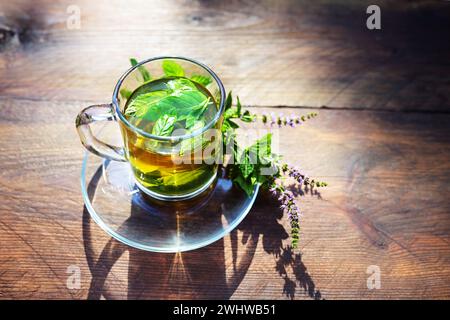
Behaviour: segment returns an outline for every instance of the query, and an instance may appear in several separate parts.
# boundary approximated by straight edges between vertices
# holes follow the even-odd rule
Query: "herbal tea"
[[[217,171],[217,162],[203,160],[203,150],[212,143],[218,145],[219,141],[203,141],[202,135],[176,142],[157,140],[143,137],[122,124],[128,151],[127,157],[133,170],[137,182],[154,193],[166,196],[176,196],[189,194],[206,186],[214,179]],[[211,93],[202,85],[193,80],[182,77],[164,77],[144,84],[136,89],[128,99],[123,113],[128,121],[134,126],[150,134],[162,137],[187,135],[201,131],[203,127],[213,120],[219,110]],[[214,152],[211,156],[215,157]]]

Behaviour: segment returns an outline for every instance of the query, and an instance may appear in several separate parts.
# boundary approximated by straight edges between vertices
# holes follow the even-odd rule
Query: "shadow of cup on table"
[[[276,200],[266,193],[261,192],[251,211],[241,224],[227,236],[203,248],[179,253],[157,253],[135,249],[110,238],[105,246],[98,251],[91,232],[92,220],[86,206],[83,212],[83,236],[85,251],[92,278],[87,299],[99,299],[103,297],[107,299],[229,299],[238,287],[250,266],[260,239],[264,250],[275,257],[275,264],[274,268],[285,281],[283,292],[288,298],[294,299],[297,286],[301,288],[312,298],[320,298],[320,292],[316,290],[313,282],[301,260],[301,255],[293,252],[289,246],[283,247],[282,241],[289,236],[279,220],[283,215]],[[118,274],[111,274],[114,266],[125,253],[128,253],[127,278],[123,279],[123,270]],[[88,195],[91,200],[94,196],[102,173],[102,167],[98,167],[88,186]],[[139,209],[132,204],[130,210],[130,218],[124,222],[121,228],[135,227]],[[287,271],[288,266],[292,268],[295,279],[291,280]],[[219,224],[222,218],[220,211],[214,218]]]

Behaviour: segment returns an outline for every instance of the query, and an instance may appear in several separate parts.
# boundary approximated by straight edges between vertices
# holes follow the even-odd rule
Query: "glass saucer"
[[[192,199],[182,201],[170,202],[162,201],[151,198],[139,190],[135,183],[129,164],[124,162],[109,161],[86,152],[82,166],[81,185],[84,202],[93,220],[108,234],[119,241],[133,247],[147,251],[171,253],[192,250],[206,246],[220,239],[237,227],[251,209],[258,192],[258,186],[254,190],[250,197],[228,179],[223,168],[219,168],[218,177],[214,183],[200,195]],[[98,137],[107,141],[106,131]]]

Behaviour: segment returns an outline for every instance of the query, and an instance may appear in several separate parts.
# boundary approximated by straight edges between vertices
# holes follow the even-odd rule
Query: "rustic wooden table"
[[[450,63],[450,3],[443,1],[376,1],[381,8],[382,30],[367,30],[366,25],[368,1],[298,1],[294,0],[188,1],[12,1],[0,0],[0,298],[74,298],[138,298],[311,299],[450,298]],[[181,55],[203,61],[217,71],[227,88],[240,96],[243,102],[257,112],[264,110],[303,114],[312,110],[319,110],[320,116],[299,129],[281,129],[281,149],[288,162],[296,163],[312,175],[329,183],[319,194],[306,194],[297,198],[303,211],[299,250],[289,250],[288,225],[274,201],[262,192],[248,217],[231,235],[205,248],[180,255],[149,253],[130,248],[108,237],[89,217],[83,206],[79,183],[83,151],[74,127],[75,115],[88,104],[109,102],[115,81],[128,66],[128,57],[146,58],[160,55]],[[382,287],[370,290],[366,284],[372,266],[379,266]],[[80,289],[72,281],[78,267],[80,271]],[[74,19],[79,8],[81,18],[79,27]]]

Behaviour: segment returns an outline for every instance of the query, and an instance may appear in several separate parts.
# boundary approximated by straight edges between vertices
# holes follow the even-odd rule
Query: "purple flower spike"
[[[268,114],[265,112],[263,112],[262,115],[262,121],[264,124],[265,125],[267,123],[268,119]],[[256,115],[253,120],[256,121]]]
[[[290,222],[291,228],[291,235],[294,240],[296,240],[292,242],[293,247],[296,247],[297,243],[298,236],[299,230],[299,221],[300,211],[296,203],[293,195],[291,191],[286,191],[282,185],[275,185],[268,190],[277,195],[278,193],[278,200],[281,202],[280,209],[284,211],[287,215]]]
[[[275,124],[277,122],[277,118],[274,112],[271,112],[270,115],[270,120],[271,120],[270,124],[271,126]]]
[[[288,123],[291,127],[295,127],[296,125],[296,117],[293,113],[289,118],[289,122]]]
[[[303,173],[302,173],[295,167],[289,167],[287,171],[288,175],[289,176],[293,178],[300,184],[302,184],[309,179],[307,175]]]
[[[293,114],[289,116],[284,116],[284,114],[280,112],[279,114],[273,113],[275,112],[270,112],[270,114],[263,112],[261,116],[262,122],[265,124],[270,124],[270,126],[278,125],[280,127],[285,126],[289,126],[293,128],[301,124],[306,118],[309,119],[315,116],[309,114],[305,116],[300,116]],[[255,117],[251,120],[256,121],[256,117]]]

